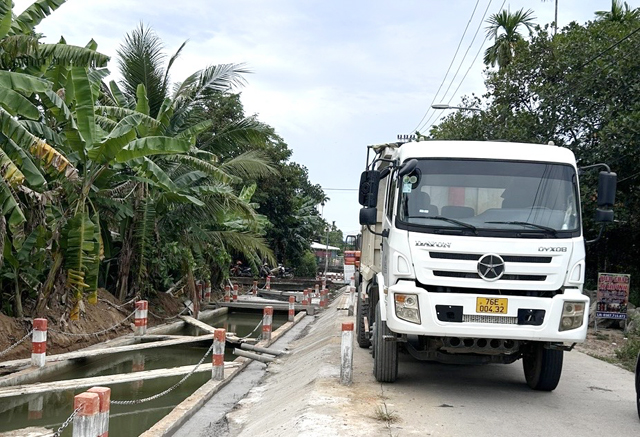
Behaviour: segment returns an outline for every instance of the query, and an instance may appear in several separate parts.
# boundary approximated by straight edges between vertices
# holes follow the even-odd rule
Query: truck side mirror
[[[615,200],[616,189],[617,179],[617,175],[613,172],[608,172],[602,171],[599,173],[598,190],[598,199],[597,204],[599,208],[609,209],[614,206]]]
[[[369,170],[363,172],[361,175],[359,190],[359,204],[365,207],[376,207],[377,205],[378,188],[380,179],[380,172],[376,170]]]
[[[360,224],[364,226],[375,225],[377,221],[377,207],[368,207],[370,208],[365,207],[360,209],[359,220]]]
[[[608,210],[604,210],[597,207],[596,212],[595,221],[598,223],[610,223],[614,221],[614,214],[613,210],[607,209]]]
[[[412,159],[408,161],[407,161],[399,168],[398,173],[398,177],[402,177],[411,173],[417,166],[418,162],[416,159]]]

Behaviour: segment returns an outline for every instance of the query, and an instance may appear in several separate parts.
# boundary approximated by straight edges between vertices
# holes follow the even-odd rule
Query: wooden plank
[[[190,316],[179,316],[180,320],[181,319],[187,323],[197,327],[204,331],[214,334],[216,328],[213,327]]]
[[[0,388],[0,398],[4,398],[39,393],[58,391],[72,390],[83,387],[100,386],[113,386],[111,385],[137,381],[183,375],[187,374],[193,370],[195,365],[188,365],[179,367],[136,372],[131,373],[84,378],[44,383],[40,383]],[[195,373],[206,372],[211,372],[211,363],[204,363],[198,367]],[[238,367],[240,363],[230,362],[225,362],[225,369]]]
[[[183,336],[169,340],[150,342],[142,342],[130,345],[90,350],[83,350],[55,355],[50,355],[46,357],[46,363],[90,357],[102,355],[147,349],[161,347],[172,346],[209,340],[213,338],[213,334],[207,334],[198,337],[190,336]],[[26,364],[30,364],[30,359],[23,359],[10,361],[0,363],[0,368],[15,367],[21,366]]]

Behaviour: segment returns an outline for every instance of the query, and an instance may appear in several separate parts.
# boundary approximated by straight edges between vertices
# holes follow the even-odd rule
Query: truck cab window
[[[439,159],[421,159],[417,168],[420,175],[418,184],[402,184],[400,195],[399,222],[412,226],[423,226],[427,228],[447,228],[461,226],[459,222],[490,232],[497,230],[519,235],[529,232],[538,232],[542,230],[579,232],[579,220],[577,204],[577,188],[574,183],[575,171],[573,167],[561,164],[507,161]]]

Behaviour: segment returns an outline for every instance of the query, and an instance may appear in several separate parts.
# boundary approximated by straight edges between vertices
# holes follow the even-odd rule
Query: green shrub
[[[313,253],[307,250],[303,255],[299,265],[297,266],[296,271],[296,276],[301,277],[316,277],[316,272],[317,266],[316,259]]]

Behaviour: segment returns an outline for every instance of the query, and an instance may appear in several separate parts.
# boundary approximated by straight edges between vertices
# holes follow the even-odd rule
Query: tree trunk
[[[36,315],[40,317],[44,316],[44,313],[52,291],[53,291],[57,278],[61,271],[63,257],[61,252],[57,251],[52,254],[53,262],[46,279],[38,296],[38,300],[36,306]]]
[[[117,297],[120,301],[124,301],[129,290],[129,278],[133,254],[133,232],[134,226],[131,222],[123,238],[122,246],[118,264],[118,283],[117,287],[118,293]]]
[[[23,309],[21,299],[21,291],[19,282],[19,278],[18,271],[14,269],[15,275],[15,314],[17,318],[21,318],[24,317]]]

